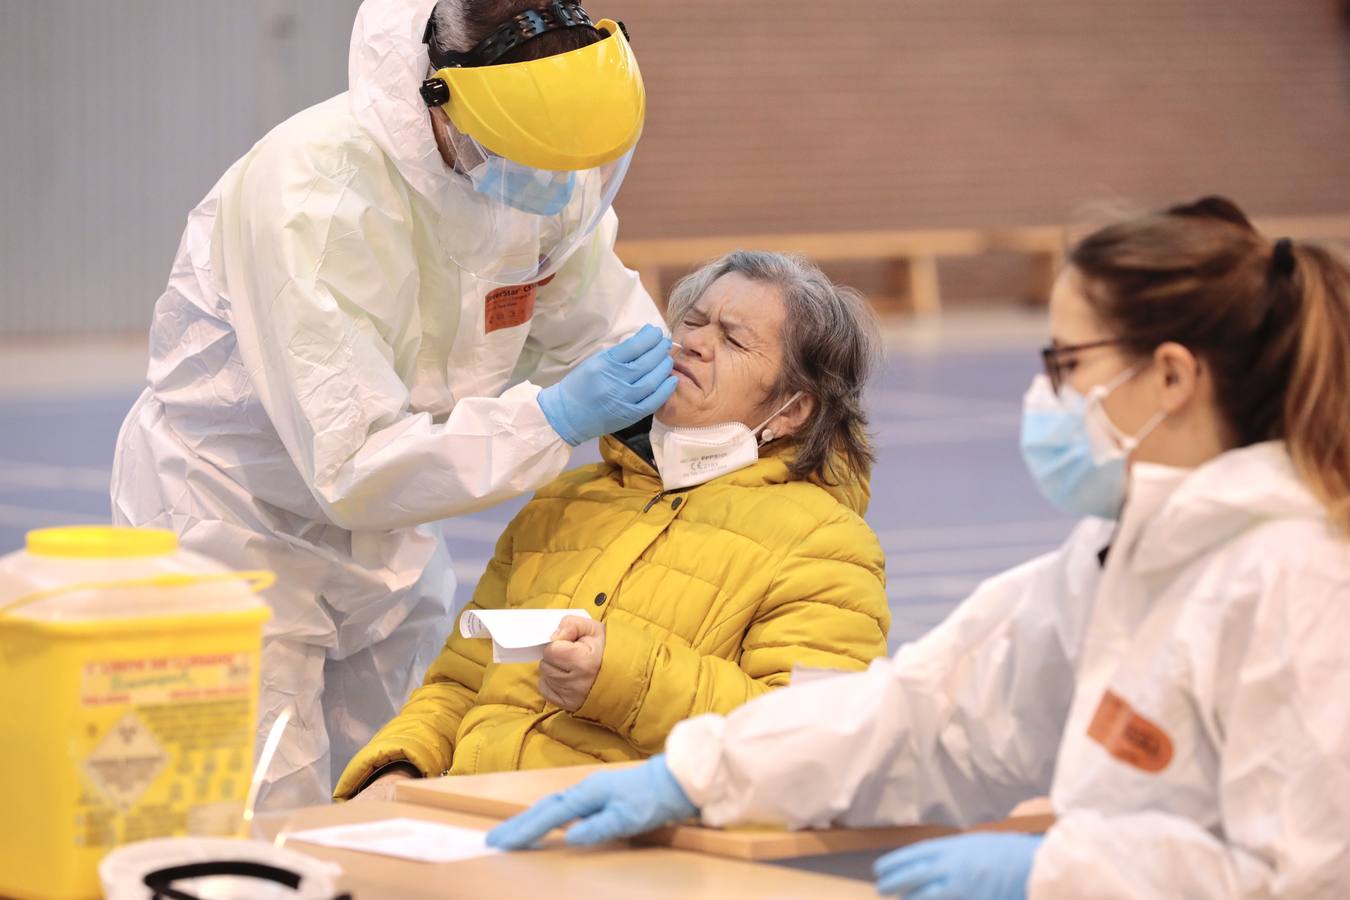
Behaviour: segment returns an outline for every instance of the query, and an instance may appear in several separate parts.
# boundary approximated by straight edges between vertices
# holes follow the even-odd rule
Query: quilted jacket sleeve
[[[794,665],[854,671],[864,670],[871,660],[885,654],[889,615],[884,583],[884,558],[874,533],[858,518],[840,516],[813,529],[783,557],[741,642],[739,661],[709,655],[621,620],[607,623],[606,642],[600,672],[577,716],[609,727],[646,754],[660,751],[670,730],[682,719],[705,713],[724,713],[789,681]]]
[[[965,827],[1005,816],[1018,802],[1048,791],[1075,684],[1074,675],[1101,570],[1099,551],[1110,541],[1115,522],[1085,519],[1063,548],[984,581],[945,621],[917,641],[903,645],[892,659],[876,659],[867,671],[821,679],[773,692],[726,715],[703,715],[677,725],[665,746],[667,766],[711,826],[738,822],[782,823],[794,829],[835,825],[870,827],[919,822]]]
[[[438,777],[450,769],[456,733],[464,716],[474,704],[491,656],[491,641],[463,638],[456,626],[436,660],[428,668],[423,685],[413,692],[399,714],[382,728],[347,766],[334,791],[335,799],[347,799],[359,792],[373,775],[394,762],[408,762],[417,768],[424,777]],[[466,610],[504,607],[512,556],[513,537],[518,519],[514,520],[499,539],[493,557],[478,584],[473,599]]]

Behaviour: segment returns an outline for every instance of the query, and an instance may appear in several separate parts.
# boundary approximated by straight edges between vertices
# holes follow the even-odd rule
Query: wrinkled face
[[[751,280],[737,273],[729,273],[717,279],[672,330],[672,338],[683,347],[674,351],[675,372],[679,380],[677,391],[656,415],[665,425],[685,427],[738,421],[753,429],[775,410],[769,407],[770,393],[779,376],[783,360],[782,333],[786,310],[778,288]]]

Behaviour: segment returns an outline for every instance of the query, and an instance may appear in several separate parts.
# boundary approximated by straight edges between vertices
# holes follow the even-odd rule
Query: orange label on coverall
[[[551,275],[536,283],[521,285],[514,285],[496,289],[488,293],[485,300],[485,334],[490,334],[498,330],[519,326],[529,321],[533,315],[536,289],[550,283],[557,276]]]
[[[533,314],[536,288],[535,284],[502,287],[487,293],[485,304],[485,334],[490,334],[496,331],[521,325],[530,320]]]
[[[1089,737],[1099,743],[1115,758],[1150,773],[1160,772],[1167,767],[1173,757],[1173,745],[1171,739],[1159,726],[1135,712],[1123,698],[1108,689],[1104,694],[1087,731]]]

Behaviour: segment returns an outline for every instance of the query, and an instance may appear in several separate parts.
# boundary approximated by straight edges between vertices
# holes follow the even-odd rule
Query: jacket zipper
[[[644,514],[648,512],[659,502],[663,499],[667,492],[663,489],[645,505],[643,509]]]

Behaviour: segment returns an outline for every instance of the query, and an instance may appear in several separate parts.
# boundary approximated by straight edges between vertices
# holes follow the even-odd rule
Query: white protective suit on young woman
[[[119,437],[112,487],[114,518],[122,524],[171,528],[186,546],[240,569],[273,569],[280,578],[266,596],[274,612],[263,653],[262,730],[291,701],[298,710],[269,775],[268,806],[328,802],[332,776],[398,709],[451,628],[454,579],[436,520],[470,512],[545,484],[564,469],[571,448],[547,422],[536,395],[588,356],[661,318],[648,295],[612,252],[618,223],[612,210],[547,283],[505,290],[459,269],[445,250],[457,241],[457,211],[472,188],[445,165],[436,149],[425,104],[416,91],[429,65],[421,38],[435,0],[366,0],[357,16],[351,47],[349,91],[300,113],[270,132],[229,170],[191,215],[152,325],[149,386],[130,413]]]
[[[678,725],[666,743],[667,766],[709,824],[773,820],[799,827],[927,822],[964,826],[1005,816],[1017,802],[1049,792],[1058,818],[1035,857],[1028,898],[1324,898],[1344,896],[1350,875],[1350,543],[1330,531],[1326,511],[1298,479],[1282,443],[1270,442],[1228,452],[1193,471],[1136,463],[1123,521],[1084,520],[1063,548],[987,581],[940,627],[863,673],[837,676],[775,692],[724,717],[702,716]]]

